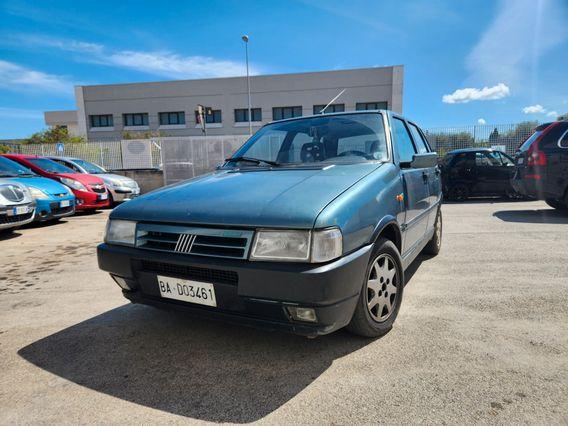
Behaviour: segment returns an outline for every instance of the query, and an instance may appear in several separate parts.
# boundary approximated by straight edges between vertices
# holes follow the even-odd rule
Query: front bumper
[[[10,228],[17,227],[27,224],[33,221],[34,217],[35,207],[35,203],[29,203],[27,204],[14,205],[6,206],[0,208],[0,229],[6,229]],[[8,212],[11,208],[26,206],[28,207],[28,212],[23,214],[13,215],[9,215]]]
[[[39,221],[47,221],[62,218],[75,214],[75,197],[69,197],[67,198],[36,199],[36,211],[34,220]],[[61,201],[69,201],[69,206],[65,207],[61,207]]]
[[[76,210],[89,210],[103,208],[108,207],[110,203],[109,195],[108,192],[102,193],[83,191],[73,190],[73,192],[76,197]],[[105,201],[100,199],[103,194],[106,194],[107,198]]]
[[[131,291],[123,291],[124,296],[133,302],[185,311],[203,316],[271,329],[283,330],[307,336],[315,336],[329,333],[347,325],[352,317],[365,276],[372,246],[366,246],[335,261],[322,265],[272,262],[255,262],[203,257],[153,251],[105,244],[101,244],[97,248],[99,267],[113,275],[124,278],[131,287]],[[214,285],[217,302],[216,308],[168,299],[160,296],[156,275],[210,282]],[[317,323],[294,321],[286,308],[295,306],[314,308],[317,318]]]
[[[114,202],[121,202],[130,200],[139,196],[140,194],[140,190],[127,187],[110,187],[109,185],[108,189],[111,195]]]

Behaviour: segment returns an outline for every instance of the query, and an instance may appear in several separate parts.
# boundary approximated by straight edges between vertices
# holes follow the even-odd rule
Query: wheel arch
[[[393,242],[399,251],[399,253],[402,253],[402,233],[399,225],[395,218],[391,216],[392,217],[386,217],[382,220],[379,223],[375,229],[371,242],[373,243],[377,241],[381,236]]]

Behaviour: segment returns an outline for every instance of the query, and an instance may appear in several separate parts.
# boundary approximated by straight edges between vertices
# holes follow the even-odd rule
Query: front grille
[[[0,188],[0,193],[3,197],[12,202],[19,202],[23,200],[25,195],[21,188],[15,185],[2,185]]]
[[[238,276],[236,272],[232,271],[220,270],[196,267],[149,261],[142,261],[142,267],[143,271],[161,274],[177,276],[182,278],[215,283],[224,283],[234,285],[238,285]]]
[[[106,189],[104,185],[91,185],[90,187],[94,192],[99,193],[105,193],[106,191]]]
[[[0,224],[4,224],[17,223],[30,219],[33,215],[34,213],[33,211],[31,212],[26,214],[10,216],[4,215],[0,215]]]
[[[141,223],[137,228],[137,247],[145,249],[164,251],[202,256],[242,259],[247,257],[253,234],[253,231],[204,228],[194,228],[177,226],[146,224]]]
[[[73,211],[74,207],[71,205],[67,207],[59,207],[59,203],[51,203],[50,205],[51,213],[56,216],[59,215],[63,215]]]

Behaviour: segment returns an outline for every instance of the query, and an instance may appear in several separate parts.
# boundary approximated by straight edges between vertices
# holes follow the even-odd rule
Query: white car
[[[128,177],[116,174],[110,173],[102,167],[94,163],[74,157],[64,157],[50,156],[48,158],[74,170],[78,173],[86,173],[95,175],[103,180],[110,193],[111,203],[127,201],[140,195],[140,189],[138,183],[134,180]]]
[[[0,179],[0,230],[15,228],[33,221],[35,210],[35,202],[29,190],[25,185],[6,179]]]

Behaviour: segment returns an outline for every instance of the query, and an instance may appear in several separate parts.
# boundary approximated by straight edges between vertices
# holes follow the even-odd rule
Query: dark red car
[[[76,197],[76,209],[80,210],[97,209],[109,206],[109,195],[102,179],[90,174],[77,173],[71,169],[66,167],[47,158],[32,155],[14,154],[4,154],[4,156],[22,165],[31,169],[39,175],[59,181],[70,188]]]

